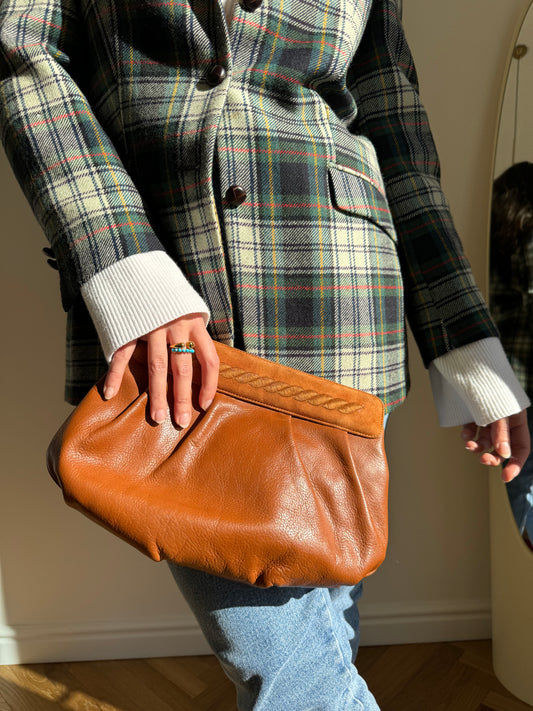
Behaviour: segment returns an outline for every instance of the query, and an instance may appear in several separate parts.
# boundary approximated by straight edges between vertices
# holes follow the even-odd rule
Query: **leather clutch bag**
[[[159,426],[149,418],[145,343],[139,343],[118,393],[109,401],[102,399],[103,380],[95,385],[52,439],[47,456],[48,470],[63,492],[65,501],[157,561],[166,559],[220,576],[260,586],[329,586],[355,583],[375,570],[384,559],[387,541],[387,500],[388,470],[383,445],[383,404],[375,396],[215,343],[220,360],[219,388],[212,404],[205,412],[197,405],[200,377],[199,363],[194,364],[193,417],[189,427],[179,428],[170,417]]]

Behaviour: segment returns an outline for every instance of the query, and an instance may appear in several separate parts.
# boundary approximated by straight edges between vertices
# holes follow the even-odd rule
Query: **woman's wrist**
[[[81,288],[81,292],[99,336],[108,363],[118,348],[182,316],[193,313],[201,313],[207,326],[209,319],[209,309],[202,297],[195,291],[173,260],[164,251],[153,251],[128,257],[117,262],[94,276]]]
[[[434,360],[430,365],[429,371],[431,384],[441,426],[449,427],[474,422],[482,426],[517,413],[530,405],[529,399],[517,379],[509,363],[499,339],[495,338],[486,338],[458,348]]]

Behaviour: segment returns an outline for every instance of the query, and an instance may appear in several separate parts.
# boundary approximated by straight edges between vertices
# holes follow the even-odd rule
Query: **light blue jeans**
[[[519,475],[506,485],[511,507],[518,527],[521,535],[526,531],[530,540],[533,542],[533,451],[529,456]],[[533,407],[530,407],[527,412],[529,430],[533,443]]]
[[[323,588],[258,588],[212,576],[205,573],[170,564],[171,570],[180,590],[190,606],[210,646],[228,676],[236,686],[238,707],[242,711],[379,711],[376,701],[353,664],[359,643],[359,620],[357,603],[362,591],[362,583],[353,587]]]

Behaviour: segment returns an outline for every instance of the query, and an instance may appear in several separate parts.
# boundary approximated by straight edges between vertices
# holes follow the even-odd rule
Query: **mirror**
[[[533,102],[533,2],[531,2],[509,53],[507,78],[501,106],[500,121],[494,164],[494,187],[492,193],[489,292],[489,302],[502,336],[502,341],[514,368],[530,396],[533,371],[528,341],[533,338],[533,324],[530,316],[533,295],[533,136],[529,126]],[[533,634],[533,609],[530,598],[533,587],[533,553],[529,546],[533,532],[532,510],[533,498],[533,456],[513,485],[505,485],[499,476],[490,477],[491,580],[493,665],[496,676],[514,695],[533,706],[533,677],[531,673],[531,641]],[[530,413],[529,424],[531,433],[533,418]]]
[[[496,151],[491,216],[489,295],[491,309],[501,334],[502,343],[520,382],[533,402],[533,150],[533,132],[531,128],[531,117],[533,113],[533,9],[529,10],[523,22],[512,53],[502,104]],[[518,477],[507,485],[507,493],[519,532],[528,548],[533,552],[533,453]],[[533,413],[530,407],[529,428],[533,436]]]

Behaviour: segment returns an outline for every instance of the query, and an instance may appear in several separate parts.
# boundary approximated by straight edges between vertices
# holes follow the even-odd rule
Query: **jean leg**
[[[506,485],[508,495],[511,506],[520,534],[522,535],[527,526],[528,534],[531,540],[530,531],[533,535],[533,452],[530,454],[519,475]],[[528,423],[530,435],[533,441],[533,407],[528,409]]]
[[[170,564],[173,576],[196,617],[209,644],[237,689],[239,711],[380,711],[376,701],[353,665],[351,643],[355,636],[344,615],[350,596],[349,589],[305,588],[258,588],[212,576],[205,573]]]
[[[345,631],[350,643],[352,654],[352,662],[355,663],[360,643],[359,613],[358,606],[358,602],[361,597],[363,589],[363,581],[354,586],[341,586],[330,589],[331,600],[339,619],[344,619],[345,623]]]

